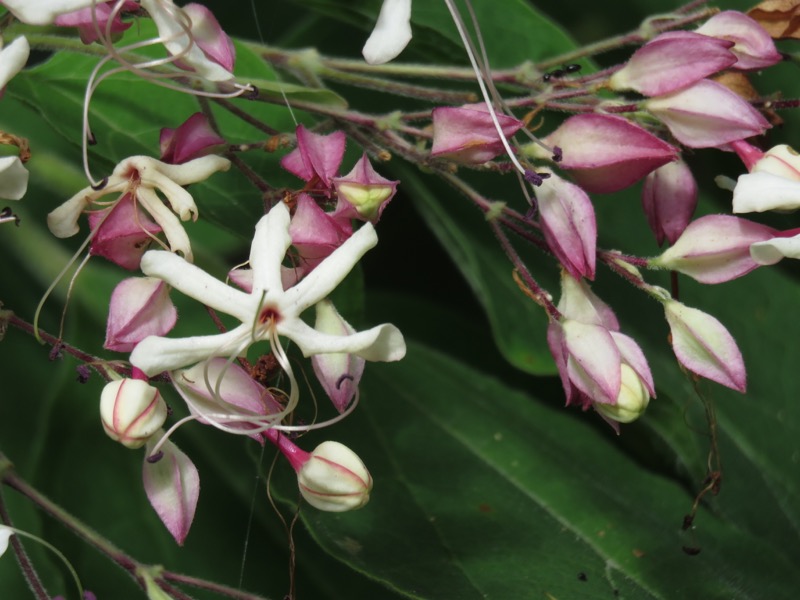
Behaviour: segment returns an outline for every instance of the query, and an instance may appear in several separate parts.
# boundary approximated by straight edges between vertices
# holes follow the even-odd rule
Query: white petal
[[[286,290],[281,306],[281,310],[289,312],[295,316],[300,314],[307,308],[315,304],[329,295],[350,272],[365,253],[377,244],[377,235],[371,223],[367,222],[294,287]]]
[[[217,155],[208,155],[177,165],[167,164],[150,158],[150,160],[157,163],[159,172],[163,174],[177,184],[182,186],[203,181],[216,172],[223,172],[229,170],[231,164],[229,160]]]
[[[151,170],[149,171],[140,171],[141,179],[139,190],[140,195],[146,191],[155,194],[153,188],[158,189],[168,200],[172,211],[179,216],[182,221],[186,221],[190,219],[196,222],[198,215],[198,209],[191,195],[184,189],[168,177],[156,171]]]
[[[0,524],[0,556],[2,556],[6,551],[8,547],[10,536],[15,534],[14,530],[7,526]]]
[[[163,202],[154,191],[140,186],[136,199],[162,229],[166,237],[172,252],[177,252],[189,262],[193,262],[193,254],[188,236],[182,224],[171,210],[165,206]]]
[[[376,361],[387,362],[400,360],[405,356],[406,346],[402,334],[396,326],[389,324],[383,324],[364,331],[344,336],[331,335],[320,333],[299,319],[289,319],[278,324],[278,332],[295,342],[306,357],[317,354],[330,353],[344,353],[355,354],[369,361]]]
[[[96,0],[3,0],[2,4],[17,18],[24,23],[32,25],[44,25],[53,24],[57,16],[92,6]]]
[[[187,23],[191,25],[191,19],[170,0],[140,0],[141,6],[145,8],[155,23],[164,45],[171,54],[175,56],[180,55],[181,61],[193,67],[198,75],[210,81],[230,81],[234,75],[218,64],[208,59],[196,43],[189,38],[179,23],[178,19],[185,18]]]
[[[412,35],[410,24],[411,12],[411,0],[384,0],[377,22],[373,31],[363,48],[362,53],[367,63],[372,64],[383,64],[393,59],[401,53],[411,39]]]
[[[28,171],[23,165],[21,160],[16,156],[4,157],[0,159],[0,198],[8,200],[19,200],[26,194],[29,176]]]
[[[250,325],[241,325],[225,333],[207,336],[199,336],[175,339],[156,336],[149,336],[137,344],[130,356],[130,363],[150,377],[164,371],[172,371],[179,368],[186,367],[215,356],[227,357],[238,356],[246,350],[250,341]]]
[[[738,178],[733,197],[733,213],[762,212],[770,210],[794,210],[800,207],[800,182],[787,179],[767,172],[760,172],[743,175]]]
[[[6,86],[9,81],[24,67],[27,62],[30,52],[30,47],[26,38],[23,36],[17,38],[0,52],[0,89]]]
[[[266,290],[272,292],[282,292],[283,288],[281,277],[281,263],[291,243],[291,238],[289,232],[290,217],[288,208],[283,202],[279,202],[264,216],[257,223],[249,260],[253,275],[252,290]]]
[[[181,257],[171,252],[152,250],[143,255],[140,266],[144,274],[161,279],[184,294],[216,310],[235,317],[245,323],[249,323],[256,311],[258,299],[223,283]]]
[[[750,246],[750,253],[753,260],[762,265],[769,265],[777,263],[784,257],[797,259],[800,258],[800,235],[789,238],[775,238],[768,241],[755,243]]]

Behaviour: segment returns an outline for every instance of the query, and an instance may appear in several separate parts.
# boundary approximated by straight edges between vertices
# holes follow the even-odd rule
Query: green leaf
[[[524,371],[538,375],[555,373],[555,366],[546,344],[547,318],[543,310],[524,295],[512,278],[512,264],[502,250],[478,208],[468,206],[465,197],[456,197],[450,188],[422,177],[412,169],[396,166],[396,170],[422,218],[433,231],[469,284],[488,316],[497,345],[508,361]],[[554,290],[557,286],[554,270],[548,267],[542,284]]]
[[[331,515],[309,510],[303,513],[314,535],[333,556],[411,598],[612,598],[754,598],[791,596],[800,579],[785,548],[760,533],[745,530],[725,516],[700,509],[697,535],[681,532],[682,516],[693,500],[677,478],[644,470],[636,455],[623,451],[618,441],[595,416],[550,408],[529,395],[512,390],[499,381],[426,348],[411,343],[406,360],[393,365],[370,365],[364,383],[364,402],[350,424],[353,449],[361,454],[376,480],[370,505],[353,514]],[[743,498],[725,493],[718,501],[726,506],[741,503]],[[681,549],[700,545],[701,553],[692,557]]]

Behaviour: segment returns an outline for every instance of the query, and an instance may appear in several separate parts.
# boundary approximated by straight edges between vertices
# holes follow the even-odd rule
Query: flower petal
[[[383,64],[393,59],[401,53],[411,39],[412,35],[410,24],[411,12],[411,0],[384,0],[375,28],[362,49],[362,54],[368,64]]]
[[[294,341],[306,357],[317,354],[332,353],[344,353],[355,354],[369,361],[391,362],[402,359],[406,352],[406,345],[402,334],[398,328],[390,324],[383,324],[364,331],[342,336],[325,334],[314,329],[299,319],[291,319],[278,324],[278,332]]]
[[[143,467],[143,484],[149,501],[164,524],[173,536],[178,544],[182,545],[189,531],[194,517],[200,489],[198,471],[188,456],[170,441],[166,441],[162,447],[163,457],[153,464],[145,460]],[[148,457],[153,446],[152,441],[148,446]]]
[[[137,344],[130,356],[130,363],[150,377],[164,371],[169,371],[195,364],[211,357],[219,356],[223,357],[238,356],[248,348],[250,341],[250,326],[244,324],[224,333],[206,336],[196,336],[176,339],[156,336],[149,336]]]
[[[221,282],[178,255],[164,251],[150,250],[143,255],[140,267],[144,274],[161,279],[184,294],[214,309],[235,317],[243,322],[248,322],[254,313],[253,301],[249,295]]]
[[[298,315],[306,309],[328,296],[349,273],[365,253],[377,244],[377,235],[371,223],[367,222],[296,285],[285,292],[282,309],[291,308],[294,315]]]
[[[250,264],[252,272],[252,290],[283,291],[280,267],[287,250],[291,244],[291,237],[289,233],[290,216],[288,208],[283,202],[279,202],[264,216],[257,223],[250,254]]]

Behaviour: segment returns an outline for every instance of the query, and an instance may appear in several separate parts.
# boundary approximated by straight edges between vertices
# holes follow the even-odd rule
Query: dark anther
[[[582,68],[583,67],[579,64],[574,63],[563,66],[563,70],[568,74],[575,73],[579,72]]]
[[[10,207],[4,207],[0,213],[0,218],[5,219],[7,219],[13,216],[13,213]]]
[[[682,546],[682,548],[683,552],[690,556],[694,556],[698,555],[701,551],[701,548],[696,547]]]
[[[91,146],[93,146],[97,144],[97,140],[93,132],[89,131],[87,137],[87,144]]]
[[[532,204],[527,211],[524,216],[525,220],[532,221],[534,220],[538,211],[538,204],[536,198],[532,198]]]
[[[538,173],[530,170],[526,170],[524,175],[524,179],[528,182],[535,186],[541,186],[544,180],[550,177],[550,173]]]
[[[692,526],[694,518],[694,515],[685,515],[683,519],[682,529],[687,530]]]
[[[80,365],[76,367],[77,375],[77,381],[82,384],[85,384],[88,380],[91,373],[91,369],[86,365]]]
[[[166,405],[167,413],[167,417],[171,417],[173,414],[173,408],[171,407],[172,406],[168,404]]]
[[[251,84],[250,89],[243,93],[240,97],[244,99],[253,100],[259,98],[259,89]]]
[[[545,73],[542,77],[543,81],[545,82],[549,82],[551,78],[551,74],[549,73]]]
[[[53,361],[59,359],[63,358],[63,351],[62,353],[63,345],[61,342],[57,342],[50,351],[49,356],[49,360]]]
[[[95,185],[91,185],[91,188],[96,191],[103,189],[108,183],[108,177],[104,177],[100,182]]]
[[[159,452],[153,455],[147,457],[146,460],[148,463],[153,464],[161,460],[162,459],[164,455],[163,451],[159,451]]]
[[[552,158],[554,162],[561,162],[563,159],[563,152],[561,148],[557,146],[553,146],[553,153]]]
[[[588,580],[588,579],[587,575],[583,572],[580,572],[577,577],[578,579],[579,580],[584,582]]]
[[[345,380],[354,381],[354,377],[352,375],[348,374],[343,374],[337,381],[335,385],[336,389],[338,390],[340,389],[342,384],[343,384]]]

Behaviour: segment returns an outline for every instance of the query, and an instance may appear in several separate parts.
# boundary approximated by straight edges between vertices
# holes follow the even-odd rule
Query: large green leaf
[[[788,598],[800,582],[785,541],[747,530],[725,514],[752,501],[724,491],[718,515],[702,508],[698,520],[701,529],[697,537],[681,532],[681,519],[693,500],[678,478],[642,468],[649,452],[645,445],[627,453],[609,430],[592,426],[594,417],[547,407],[528,394],[510,389],[498,380],[421,346],[412,345],[406,359],[395,365],[369,365],[360,417],[351,420],[351,439],[376,476],[372,502],[361,512],[339,516],[306,511],[306,520],[322,544],[340,560],[413,598],[614,598]],[[681,547],[701,546],[701,553],[691,557]],[[794,534],[774,532],[776,538],[787,538]]]

